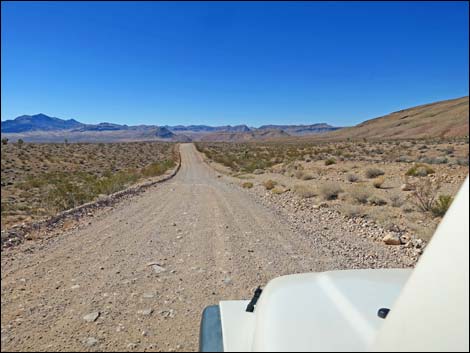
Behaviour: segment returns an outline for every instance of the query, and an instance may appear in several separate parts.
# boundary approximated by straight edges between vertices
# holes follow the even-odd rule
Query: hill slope
[[[437,137],[455,137],[468,135],[469,125],[469,96],[465,97],[432,103],[398,111],[387,115],[366,121],[355,126],[328,133],[320,136],[322,138],[342,139],[349,138],[414,138]]]

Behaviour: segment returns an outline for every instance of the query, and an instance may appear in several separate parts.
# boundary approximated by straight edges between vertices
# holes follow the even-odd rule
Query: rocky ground
[[[267,193],[260,185],[248,190],[241,187],[239,179],[222,174],[209,167],[191,144],[181,145],[181,170],[172,180],[155,186],[138,195],[124,199],[116,205],[93,211],[56,236],[46,235],[2,251],[1,312],[2,350],[9,351],[118,351],[154,351],[197,350],[200,316],[204,307],[222,300],[251,298],[254,288],[280,275],[313,271],[359,268],[402,267],[413,266],[421,250],[423,243],[402,238],[409,246],[386,246],[381,238],[389,232],[368,221],[346,219],[331,208],[307,199],[299,199],[287,192],[280,194]],[[396,237],[407,235],[398,230],[391,236]]]

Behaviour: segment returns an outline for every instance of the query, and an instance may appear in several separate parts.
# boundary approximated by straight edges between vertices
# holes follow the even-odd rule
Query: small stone
[[[155,297],[155,295],[151,293],[144,293],[143,296],[143,298],[150,299]]]
[[[390,245],[399,245],[401,244],[400,237],[397,235],[390,233],[389,233],[382,239],[385,244]]]
[[[78,285],[74,285],[70,288],[73,290],[77,290],[76,289],[80,288],[80,285],[76,284]]]
[[[139,310],[138,313],[139,314],[146,316],[148,316],[152,314],[153,313],[153,309],[142,309],[144,310]]]
[[[97,344],[98,342],[98,341],[96,338],[92,337],[88,337],[84,342],[85,345],[89,347],[91,347]]]
[[[100,312],[94,312],[89,314],[88,314],[83,317],[84,320],[91,323],[92,322],[96,321],[100,315]]]

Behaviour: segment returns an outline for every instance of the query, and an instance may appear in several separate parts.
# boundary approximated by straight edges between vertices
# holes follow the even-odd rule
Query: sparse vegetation
[[[251,182],[244,182],[242,185],[243,188],[247,188],[249,189],[253,187],[253,183]]]
[[[149,142],[133,143],[87,144],[68,144],[66,148],[61,144],[38,144],[28,143],[26,148],[22,148],[16,143],[2,146],[1,172],[2,192],[2,229],[18,222],[32,220],[53,214],[94,200],[101,195],[107,195],[121,190],[142,179],[160,175],[176,165],[177,156],[173,144]]]
[[[468,173],[468,138],[450,138],[444,139],[431,138],[419,140],[391,140],[375,141],[371,139],[349,140],[334,142],[286,142],[218,143],[212,142],[198,143],[196,147],[211,159],[226,166],[239,178],[246,177],[253,181],[253,175],[250,171],[252,165],[262,166],[265,176],[260,180],[274,179],[276,175],[282,176],[283,187],[274,186],[271,193],[282,192],[291,188],[295,194],[303,198],[319,197],[329,200],[328,205],[349,216],[357,213],[384,226],[391,222],[397,223],[415,233],[424,234],[431,234],[438,223],[437,212],[427,211],[423,212],[414,199],[416,184],[425,179],[443,178],[442,187],[435,195],[436,203],[440,194],[454,195]],[[338,193],[322,192],[323,185],[332,185],[345,191]],[[336,163],[325,167],[325,161],[334,157]],[[435,173],[431,178],[419,178],[418,175],[429,175]],[[303,180],[309,180],[312,176],[315,182],[299,182]],[[425,174],[417,168],[425,165]]]

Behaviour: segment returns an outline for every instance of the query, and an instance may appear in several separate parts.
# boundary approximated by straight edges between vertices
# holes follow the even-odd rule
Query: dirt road
[[[199,322],[202,309],[223,299],[238,299],[251,297],[254,288],[279,275],[315,270],[323,267],[325,261],[333,261],[317,253],[307,237],[294,233],[268,209],[261,205],[236,186],[226,182],[204,162],[192,144],[182,144],[181,148],[182,166],[176,177],[170,181],[151,188],[141,195],[122,202],[110,210],[100,212],[85,226],[65,233],[54,239],[23,249],[9,251],[2,254],[2,267],[1,300],[2,350],[18,351],[23,350],[147,350],[151,351],[184,350],[197,350]]]

